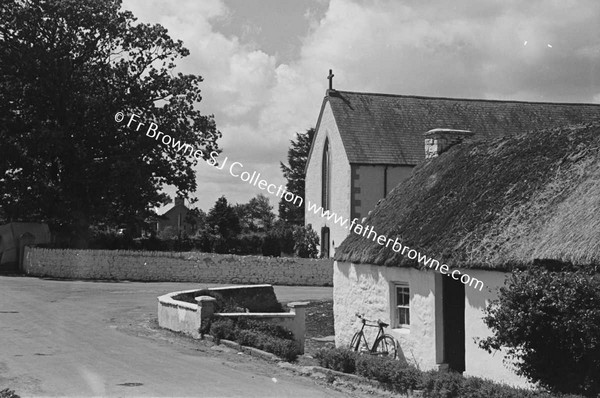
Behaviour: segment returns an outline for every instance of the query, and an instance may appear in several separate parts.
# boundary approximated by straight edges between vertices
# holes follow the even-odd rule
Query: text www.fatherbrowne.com
[[[356,234],[372,240],[381,246],[390,247],[394,252],[402,254],[424,266],[437,271],[476,289],[482,290],[485,285],[482,281],[456,269],[450,272],[450,267],[407,246],[402,245],[397,238],[393,239],[377,233],[373,227],[359,223],[357,218],[350,220],[307,200],[306,206],[308,210]],[[247,183],[298,206],[302,206],[305,199],[287,190],[281,185],[277,186],[262,179],[260,173],[243,171],[244,167],[241,162],[230,162],[226,156],[220,165],[217,160],[218,152],[210,152],[210,158],[205,161],[212,167],[222,170],[228,165],[229,174]],[[146,131],[146,136],[160,141],[165,145],[171,146],[175,151],[184,154],[189,150],[188,156],[192,156],[198,160],[205,160],[203,151],[193,146],[174,139],[170,136],[158,130],[158,125],[150,122]],[[140,115],[132,114],[126,127],[135,127],[137,132],[145,123],[140,122]],[[120,122],[124,121],[125,115],[120,111],[115,116],[115,121]]]

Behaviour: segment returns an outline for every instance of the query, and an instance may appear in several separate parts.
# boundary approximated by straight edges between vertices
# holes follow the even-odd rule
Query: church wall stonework
[[[305,183],[305,224],[310,224],[320,237],[322,227],[330,227],[330,255],[333,256],[336,247],[340,245],[347,235],[347,229],[321,216],[320,212],[316,214],[308,209],[308,204],[312,203],[321,206],[321,176],[323,152],[326,138],[329,139],[331,158],[331,211],[345,218],[350,219],[351,197],[350,193],[351,169],[330,105],[326,103],[317,132],[314,139],[311,156],[308,162]]]
[[[239,284],[261,284],[265,283],[279,285],[331,286],[333,270],[332,260],[326,259],[281,258],[257,256],[243,256],[193,252],[180,253],[114,250],[89,250],[51,249],[26,247],[23,271],[28,275],[35,276],[74,279],[95,279],[149,281],[193,282]]]

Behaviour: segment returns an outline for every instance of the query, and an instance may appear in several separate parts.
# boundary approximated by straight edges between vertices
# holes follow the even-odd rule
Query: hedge
[[[423,398],[564,398],[584,398],[577,395],[557,395],[542,391],[517,388],[476,377],[464,377],[460,374],[455,372],[428,371],[424,372],[402,361],[373,355],[362,355],[347,349],[336,348],[332,349],[321,349],[314,356],[319,365],[333,370],[354,374],[378,381],[386,388],[404,394],[412,390],[422,390]]]
[[[215,340],[217,344],[223,339],[235,341],[242,345],[257,348],[274,354],[290,362],[295,361],[300,353],[299,345],[294,339],[293,333],[286,329],[278,325],[273,325],[269,323],[255,320],[239,319],[234,320],[227,318],[213,318],[208,329],[210,334]],[[202,334],[206,330],[201,330]]]

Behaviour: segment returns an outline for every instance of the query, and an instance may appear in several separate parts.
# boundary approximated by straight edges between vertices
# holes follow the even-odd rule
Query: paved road
[[[334,397],[342,395],[319,384],[308,378],[297,376],[270,363],[233,352],[218,352],[208,345],[156,328],[157,296],[173,291],[197,288],[196,284],[175,283],[99,282],[45,280],[34,278],[0,276],[0,390],[9,387],[22,396],[170,396],[222,397],[227,396]],[[280,301],[330,299],[332,295],[331,287],[275,287]]]

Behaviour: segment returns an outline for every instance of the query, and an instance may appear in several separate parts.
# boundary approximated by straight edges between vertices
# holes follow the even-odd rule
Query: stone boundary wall
[[[329,259],[280,258],[257,256],[244,256],[194,252],[184,253],[113,250],[91,250],[53,249],[26,247],[23,264],[23,271],[28,275],[35,276],[74,279],[93,279],[147,281],[196,282],[234,284],[259,284],[321,286],[333,286],[333,261]]]

